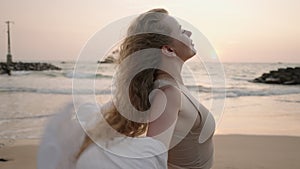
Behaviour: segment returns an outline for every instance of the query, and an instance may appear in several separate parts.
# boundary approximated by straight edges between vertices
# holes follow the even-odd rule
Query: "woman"
[[[72,152],[66,153],[70,158],[64,158],[67,164],[51,164],[55,169],[70,166],[77,169],[86,168],[94,169],[99,168],[166,168],[167,157],[165,152],[170,148],[168,152],[168,168],[210,168],[212,164],[213,149],[212,138],[214,127],[210,127],[210,131],[204,131],[205,127],[204,123],[210,113],[192,97],[184,86],[181,74],[182,64],[196,53],[190,38],[191,32],[182,29],[178,22],[163,9],[154,9],[142,14],[133,21],[128,29],[127,36],[121,44],[118,68],[114,81],[114,87],[113,100],[100,109],[104,119],[99,120],[88,129],[87,134],[79,131],[71,136],[78,137],[79,143],[73,146]],[[48,148],[44,148],[40,153],[39,167],[45,165],[43,154]],[[205,139],[198,139],[201,133],[206,133]],[[104,145],[106,146],[100,148],[96,145]],[[121,145],[135,145],[133,146],[123,146]]]
[[[195,55],[196,51],[190,37],[192,33],[189,31],[182,29],[180,24],[171,16],[164,16],[166,17],[161,21],[168,25],[171,29],[170,35],[172,38],[171,42],[161,46],[161,51],[163,54],[159,68],[155,75],[155,88],[159,88],[164,94],[156,94],[151,105],[151,109],[153,109],[150,114],[155,114],[156,110],[160,108],[164,99],[167,99],[163,113],[153,121],[149,122],[148,127],[147,136],[161,140],[170,149],[168,152],[168,164],[169,168],[199,168],[204,169],[212,167],[213,157],[213,145],[212,138],[215,128],[215,123],[211,113],[192,96],[184,85],[180,73],[184,62]]]

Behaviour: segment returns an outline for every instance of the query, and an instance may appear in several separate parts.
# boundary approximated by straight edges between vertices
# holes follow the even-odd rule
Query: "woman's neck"
[[[173,58],[169,58],[165,56],[164,55],[161,64],[160,69],[157,73],[156,79],[163,79],[176,80],[177,83],[183,84],[183,81],[181,75],[182,67],[184,63],[179,57]]]

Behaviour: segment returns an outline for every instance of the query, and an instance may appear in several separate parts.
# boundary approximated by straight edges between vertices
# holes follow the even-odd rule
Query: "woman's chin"
[[[196,55],[197,51],[194,47],[191,48],[192,54],[192,56]]]

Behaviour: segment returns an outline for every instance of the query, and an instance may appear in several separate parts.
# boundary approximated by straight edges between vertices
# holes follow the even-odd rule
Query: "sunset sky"
[[[221,61],[226,62],[288,62],[292,63],[296,62],[300,63],[300,0],[253,0],[249,1],[237,0],[186,0],[110,0],[106,1],[96,0],[54,0],[50,1],[42,0],[28,0],[24,1],[16,0],[0,0],[0,61],[6,60],[7,44],[6,24],[4,22],[8,20],[15,21],[11,27],[12,49],[13,59],[17,61],[22,60],[37,60],[41,61],[46,60],[75,60],[79,54],[81,49],[89,38],[97,31],[106,25],[114,21],[126,16],[138,14],[153,8],[162,7],[168,10],[171,15],[179,17],[187,21],[193,25],[204,34],[215,48]]]

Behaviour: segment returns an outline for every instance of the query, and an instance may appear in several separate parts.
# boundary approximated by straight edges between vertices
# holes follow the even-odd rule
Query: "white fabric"
[[[74,160],[75,162],[74,154],[78,152],[84,138],[84,133],[82,129],[75,116],[73,104],[69,104],[59,112],[52,118],[50,120],[46,126],[42,140],[38,151],[37,164],[38,169],[74,169],[75,165]]]
[[[140,138],[131,138],[123,139],[118,138],[114,139],[115,143],[110,149],[114,152],[120,152],[121,156],[109,152],[104,150],[95,144],[92,144],[83,152],[78,160],[75,159],[75,156],[78,152],[82,144],[85,134],[78,121],[72,103],[70,103],[53,117],[50,120],[46,126],[38,152],[37,163],[38,169],[108,169],[121,168],[141,169],[139,168],[148,169],[167,169],[167,155],[164,145],[158,141],[148,137]],[[89,126],[89,124],[94,123],[95,119],[99,119],[99,117],[93,117],[99,112],[99,108],[97,105],[89,104],[85,104],[78,109],[78,118],[80,118],[82,125]],[[126,157],[126,154],[132,157],[142,157],[140,158],[130,158]],[[155,155],[162,151],[166,152],[159,155]]]
[[[129,138],[123,139],[125,138],[119,138],[115,139],[116,142],[121,141],[121,144],[116,144],[111,148],[113,152],[120,152],[120,154],[115,154],[101,148],[95,144],[91,145],[81,156],[78,160],[77,164],[76,169],[167,169],[167,151],[164,153],[156,156],[157,152],[163,151],[160,149],[165,149],[164,145],[158,141],[153,139],[149,137],[144,138],[135,138],[133,139]],[[132,158],[132,153],[136,156],[141,156],[138,158]],[[128,156],[123,156],[124,154],[128,154]],[[129,146],[123,146],[127,144]]]

